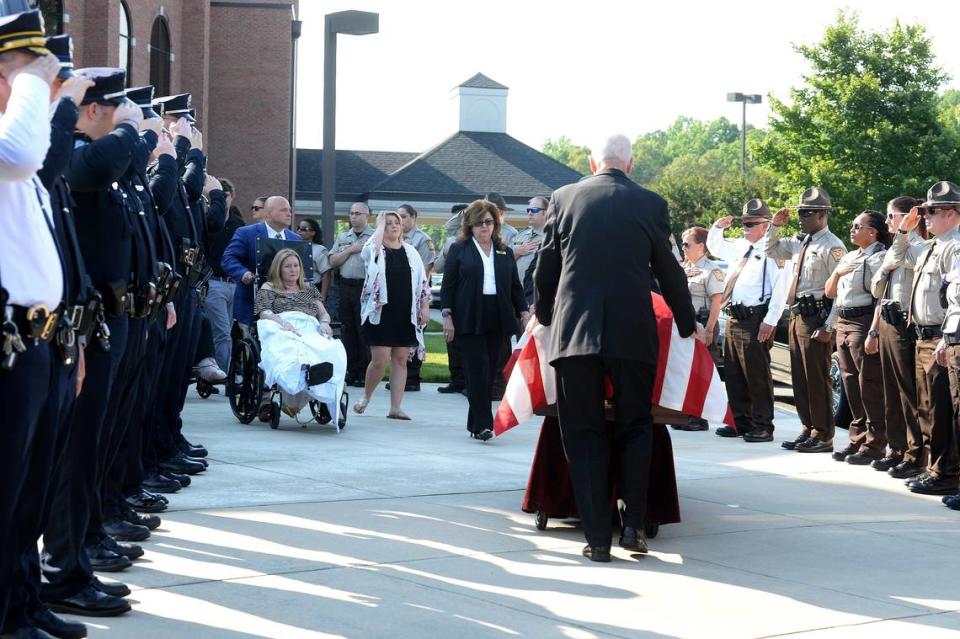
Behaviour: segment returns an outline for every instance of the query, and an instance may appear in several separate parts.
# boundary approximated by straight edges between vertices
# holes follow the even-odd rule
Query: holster
[[[107,315],[111,317],[118,317],[127,313],[131,310],[131,305],[127,294],[128,288],[127,281],[117,281],[109,282],[106,289],[99,289],[104,312]]]
[[[892,326],[900,330],[906,329],[907,325],[907,313],[903,311],[899,302],[888,300],[881,301],[880,315],[883,320]]]

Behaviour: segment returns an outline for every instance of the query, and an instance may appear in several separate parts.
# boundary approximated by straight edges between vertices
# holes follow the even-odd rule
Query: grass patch
[[[431,319],[428,323],[424,330],[427,333],[438,333],[442,332],[442,324],[435,320]]]
[[[422,382],[449,383],[448,359],[445,340],[442,334],[426,334],[424,338],[426,350],[426,360],[421,369],[421,378]],[[430,324],[437,324],[432,320]],[[427,331],[431,330],[428,324]]]

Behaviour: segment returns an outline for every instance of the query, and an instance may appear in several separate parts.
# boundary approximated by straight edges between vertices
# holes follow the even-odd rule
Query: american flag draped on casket
[[[726,392],[707,347],[693,337],[681,338],[677,330],[670,309],[659,294],[651,294],[660,344],[657,366],[657,374],[652,397],[653,405],[672,413],[680,413],[735,427]],[[497,436],[530,418],[556,403],[557,396],[555,372],[549,363],[550,327],[541,325],[533,318],[518,343],[504,371],[508,382],[494,420],[494,431]]]

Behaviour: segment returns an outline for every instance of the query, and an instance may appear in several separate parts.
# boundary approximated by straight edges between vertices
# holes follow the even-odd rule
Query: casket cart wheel
[[[538,530],[546,530],[548,524],[549,518],[546,512],[541,511],[537,511],[535,515],[535,525]]]
[[[648,539],[652,539],[657,537],[659,530],[659,524],[646,524],[644,528],[645,537]]]
[[[207,399],[215,392],[215,388],[207,381],[202,379],[198,379],[196,385],[196,391],[199,396],[203,399]]]

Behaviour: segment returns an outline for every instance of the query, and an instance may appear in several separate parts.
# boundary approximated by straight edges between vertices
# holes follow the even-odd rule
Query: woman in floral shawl
[[[394,211],[384,211],[379,214],[375,232],[361,251],[367,269],[361,299],[361,329],[371,349],[371,360],[366,372],[365,383],[365,397],[354,406],[355,413],[362,414],[385,372],[387,364],[391,362],[390,387],[391,402],[387,418],[406,420],[410,419],[401,409],[406,377],[406,364],[414,347],[422,358],[424,350],[423,330],[429,319],[430,290],[422,260],[416,249],[402,240],[402,227],[399,214]]]

